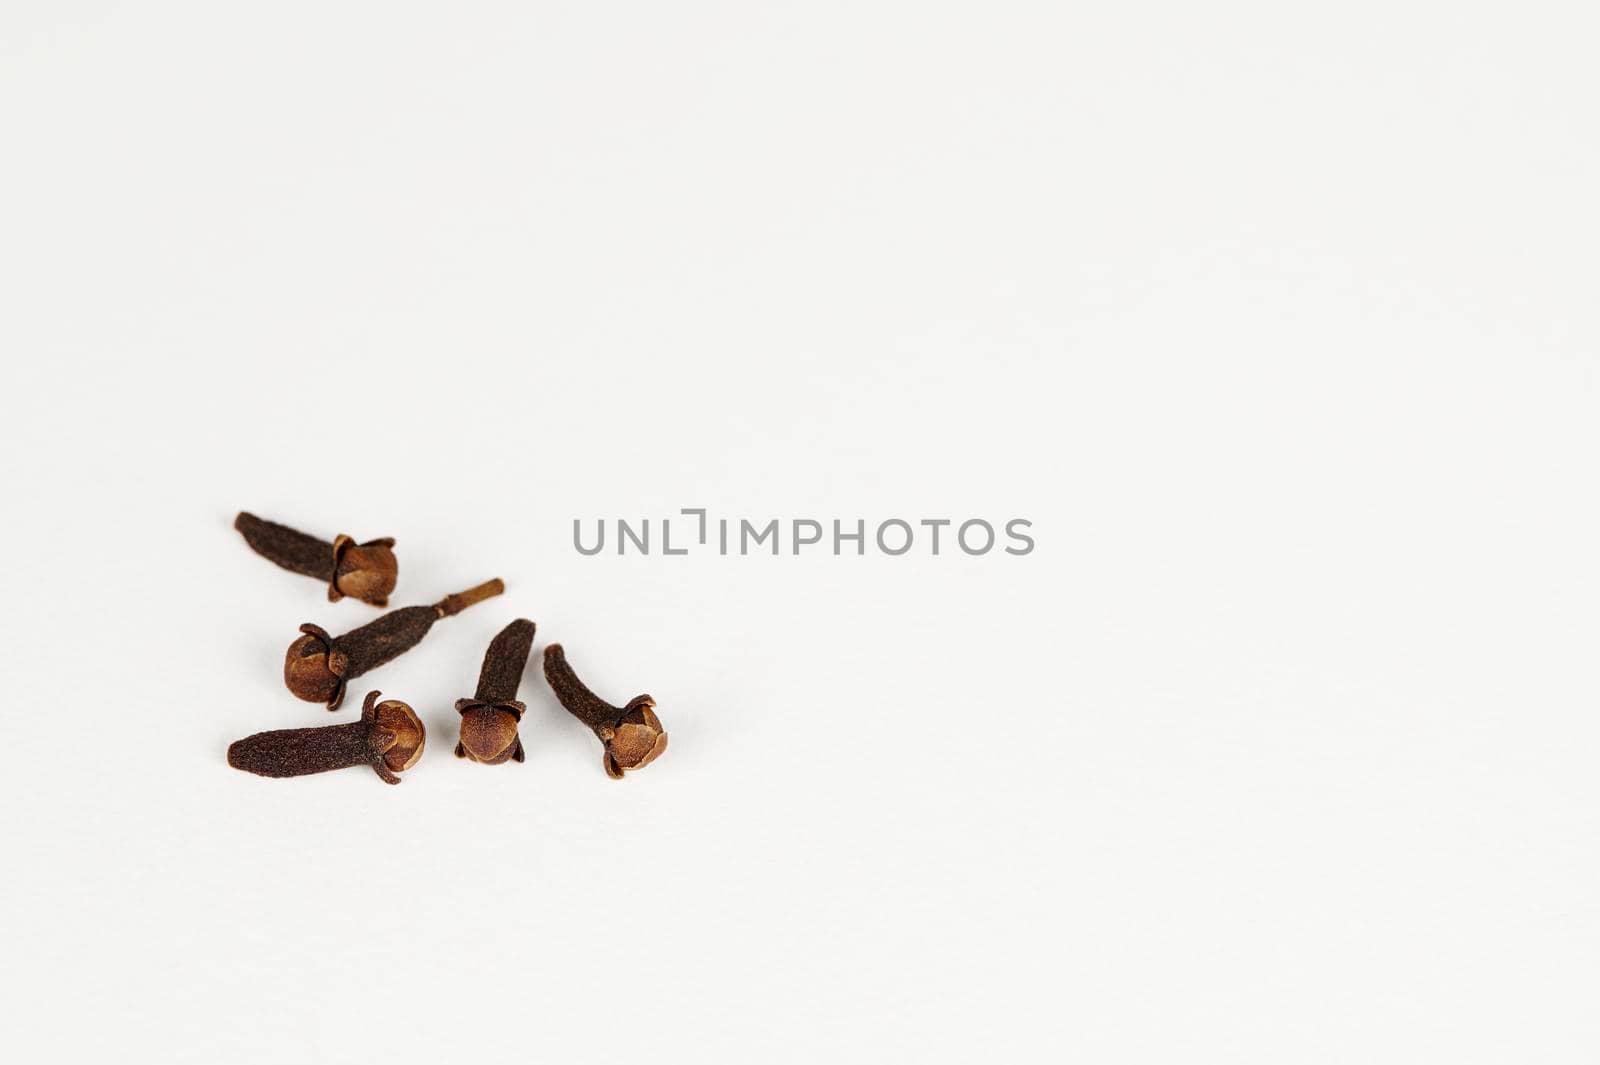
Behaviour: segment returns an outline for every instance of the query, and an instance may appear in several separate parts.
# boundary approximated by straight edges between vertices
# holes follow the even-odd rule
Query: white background
[[[0,441],[4,447],[0,929],[8,1058],[168,1063],[389,1062],[1594,1062],[1600,977],[1597,281],[1600,93],[1586,4],[531,3],[9,3],[0,12]],[[342,632],[375,614],[250,555],[229,523],[241,507],[321,533],[398,537],[403,604],[501,575],[509,593],[440,625],[421,647],[365,680],[418,708],[431,731],[427,754],[396,788],[361,770],[279,782],[229,770],[226,744],[248,732],[353,719],[295,701],[281,688],[281,652],[303,620]],[[1031,518],[1032,556],[583,557],[571,548],[572,519],[659,518],[694,505],[731,518]],[[485,769],[449,754],[488,637],[523,613],[607,696],[654,693],[673,741],[660,762],[618,784],[602,774],[599,745],[527,674],[526,763]]]

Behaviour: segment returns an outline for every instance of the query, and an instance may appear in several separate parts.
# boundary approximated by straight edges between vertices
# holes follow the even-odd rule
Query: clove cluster
[[[408,704],[397,700],[378,701],[379,691],[368,692],[358,721],[328,726],[267,731],[236,741],[228,749],[229,765],[264,777],[292,777],[357,766],[368,766],[385,782],[393,784],[420,759],[427,736],[422,720]],[[419,644],[436,622],[505,592],[498,577],[429,604],[398,608],[337,637],[315,624],[304,623],[284,654],[284,685],[299,699],[324,703],[331,712],[341,707],[348,682],[384,665]],[[286,569],[327,581],[330,602],[349,596],[382,608],[398,580],[392,537],[359,544],[344,534],[329,542],[241,511],[234,525],[255,551]],[[518,617],[495,636],[484,655],[474,696],[456,701],[461,733],[454,750],[457,757],[488,766],[526,758],[519,727],[526,706],[516,698],[537,629],[533,621]],[[544,651],[543,672],[559,703],[602,741],[604,770],[613,780],[651,763],[665,750],[668,741],[651,696],[642,693],[618,707],[598,697],[574,673],[560,644],[550,644]]]

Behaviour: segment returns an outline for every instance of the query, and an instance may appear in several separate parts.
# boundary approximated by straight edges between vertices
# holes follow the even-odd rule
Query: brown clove
[[[486,765],[502,764],[509,760],[525,761],[525,752],[517,730],[526,706],[515,698],[535,634],[536,625],[528,619],[517,619],[501,631],[492,641],[483,660],[475,697],[456,701],[455,708],[461,716],[460,739],[455,748],[455,755]]]
[[[370,766],[385,783],[400,784],[399,773],[411,768],[421,756],[426,739],[424,724],[408,704],[395,700],[377,702],[380,692],[373,690],[366,696],[360,720],[351,723],[321,727],[267,731],[249,736],[230,745],[227,760],[232,767],[266,777],[292,777],[363,765]]]
[[[567,662],[561,644],[551,644],[544,653],[544,672],[549,683],[563,707],[590,728],[605,745],[604,766],[608,775],[621,780],[625,771],[639,769],[653,761],[667,748],[667,735],[654,711],[655,702],[651,696],[643,694],[635,697],[624,707],[616,707],[602,700],[578,679]]]
[[[392,550],[395,540],[388,537],[360,543],[341,533],[331,543],[280,524],[261,519],[247,512],[239,512],[233,525],[256,552],[283,568],[328,582],[328,599],[334,602],[348,595],[378,607],[385,607],[397,581],[397,562]]]
[[[460,593],[453,594],[432,605],[395,609],[360,627],[335,638],[313,623],[299,626],[303,634],[289,645],[285,656],[284,679],[291,693],[306,701],[324,701],[330,711],[342,703],[346,682],[386,663],[418,644],[436,621],[505,591],[503,582],[497,578]]]

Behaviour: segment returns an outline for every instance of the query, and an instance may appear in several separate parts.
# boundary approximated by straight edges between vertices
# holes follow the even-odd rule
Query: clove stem
[[[544,655],[544,669],[547,680],[562,706],[595,732],[614,728],[619,723],[624,711],[600,698],[577,677],[566,659],[563,648],[559,643],[547,646]]]
[[[467,590],[444,597],[433,608],[441,618],[453,615],[473,605],[503,593],[505,589],[503,581],[497,577]]]
[[[263,776],[280,778],[305,775],[366,764],[371,760],[367,725],[359,721],[340,725],[266,731],[238,740],[228,748],[228,761],[231,766]]]
[[[531,649],[535,631],[535,623],[526,619],[519,619],[511,623],[494,638],[485,654],[475,695],[477,701],[487,704],[495,704],[515,700]]]
[[[253,550],[281,567],[297,573],[326,581],[332,578],[334,569],[333,546],[331,542],[325,541],[280,524],[262,519],[247,512],[241,512],[237,515],[234,525]]]

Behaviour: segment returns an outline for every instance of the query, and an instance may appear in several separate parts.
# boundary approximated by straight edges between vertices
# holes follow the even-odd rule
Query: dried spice
[[[379,691],[368,692],[359,721],[323,727],[266,731],[242,739],[229,746],[228,761],[232,767],[266,777],[293,777],[364,765],[370,766],[385,783],[400,784],[399,773],[411,768],[421,756],[426,738],[424,725],[409,705],[392,699],[378,704]]]
[[[459,699],[454,706],[461,716],[460,739],[455,748],[455,755],[486,765],[502,764],[509,760],[524,761],[525,752],[517,731],[526,706],[515,698],[535,634],[535,623],[526,619],[517,619],[501,631],[491,643],[484,658],[474,699]]]
[[[498,578],[462,592],[448,596],[434,605],[399,608],[336,638],[312,623],[299,626],[303,634],[288,646],[283,673],[287,688],[299,698],[309,701],[325,701],[329,710],[335,710],[342,701],[347,681],[381,666],[416,645],[438,619],[454,615],[469,606],[504,592],[504,583]]]
[[[333,601],[350,596],[379,607],[385,607],[397,581],[397,562],[392,550],[394,538],[384,538],[360,543],[341,533],[331,543],[280,524],[264,520],[246,512],[240,512],[233,524],[255,551],[283,568],[328,582],[328,600]]]
[[[544,669],[547,680],[563,707],[590,728],[605,745],[604,765],[608,776],[620,780],[626,770],[639,769],[653,761],[667,748],[667,735],[654,711],[655,703],[651,695],[639,695],[620,708],[603,701],[578,679],[567,662],[561,644],[551,644],[544,653]]]

